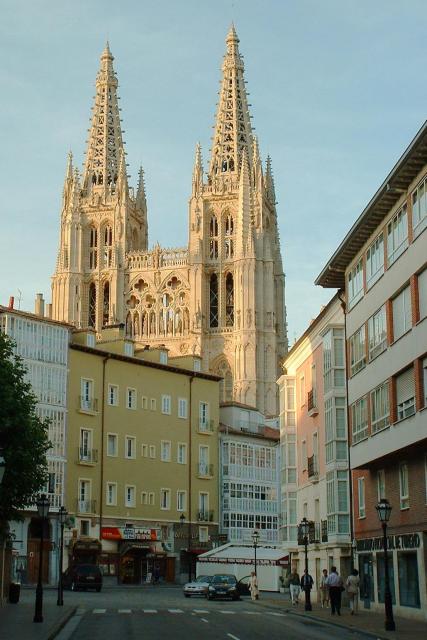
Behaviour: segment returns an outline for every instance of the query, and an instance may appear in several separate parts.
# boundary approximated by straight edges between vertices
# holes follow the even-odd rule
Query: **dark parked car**
[[[100,592],[102,587],[102,573],[98,566],[87,564],[79,564],[69,568],[63,573],[62,582],[64,588],[69,588],[73,591],[80,589],[94,589],[98,592]]]
[[[217,598],[222,598],[226,597],[237,601],[240,597],[237,580],[234,575],[224,574],[215,574],[208,588],[207,598],[210,600]]]

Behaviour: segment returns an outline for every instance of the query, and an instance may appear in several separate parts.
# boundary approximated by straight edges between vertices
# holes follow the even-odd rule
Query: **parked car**
[[[190,597],[193,595],[201,595],[206,596],[208,592],[208,588],[213,576],[199,576],[193,581],[185,584],[183,590],[185,597]]]
[[[207,598],[210,600],[217,598],[222,598],[227,597],[236,600],[240,599],[240,595],[238,589],[238,583],[236,578],[234,575],[226,574],[215,574],[208,588]]]
[[[102,587],[102,574],[100,569],[98,566],[89,564],[80,564],[68,568],[63,574],[62,579],[63,588],[68,588],[74,591],[81,589],[87,590],[88,589],[94,589],[98,592],[100,592]]]
[[[249,587],[250,583],[250,576],[245,576],[239,580],[237,586],[238,592],[240,596],[245,595],[250,595],[250,591]]]

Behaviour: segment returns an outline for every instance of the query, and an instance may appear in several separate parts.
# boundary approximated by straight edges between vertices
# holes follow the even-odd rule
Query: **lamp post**
[[[60,526],[60,537],[59,560],[59,572],[58,585],[57,606],[63,606],[63,589],[62,578],[63,556],[63,546],[64,526],[66,518],[68,514],[67,510],[62,506],[61,506],[58,513],[58,518]]]
[[[35,612],[33,622],[38,623],[43,622],[43,592],[42,579],[43,557],[44,529],[45,520],[48,516],[50,503],[46,495],[42,494],[36,503],[39,517],[41,521],[40,547],[39,556],[39,560],[38,581],[36,591]]]
[[[377,513],[382,526],[383,532],[384,564],[384,576],[385,580],[384,591],[385,617],[385,630],[390,631],[394,631],[396,628],[393,613],[392,599],[390,587],[390,582],[387,547],[387,524],[390,518],[392,507],[387,499],[382,498],[376,507]]]
[[[308,539],[310,527],[310,523],[305,516],[300,523],[300,532],[303,538],[304,549],[305,555],[305,575],[308,576]],[[310,587],[309,589],[307,584],[304,589],[305,593],[305,611],[312,611]]]
[[[252,537],[254,549],[254,570],[256,577],[257,575],[257,549],[260,537],[259,531],[258,530],[254,530],[252,534]]]

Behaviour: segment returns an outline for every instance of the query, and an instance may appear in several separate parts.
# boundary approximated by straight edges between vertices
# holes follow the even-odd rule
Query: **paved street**
[[[180,588],[144,587],[137,589],[106,588],[99,594],[92,592],[65,592],[64,603],[78,607],[76,613],[57,637],[60,640],[108,640],[141,638],[157,640],[164,635],[172,632],[175,640],[192,638],[236,640],[268,638],[272,640],[280,639],[299,640],[303,637],[308,640],[318,640],[338,638],[342,640],[363,638],[363,635],[293,616],[277,610],[262,608],[245,597],[240,602],[220,601],[210,602],[203,598],[184,599]],[[55,601],[56,594],[49,590],[45,592],[45,604]],[[30,601],[34,596],[33,591],[24,591],[22,601]]]

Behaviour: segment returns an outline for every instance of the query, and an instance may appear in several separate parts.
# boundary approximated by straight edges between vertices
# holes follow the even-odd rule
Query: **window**
[[[186,508],[186,491],[182,490],[178,490],[177,493],[177,511],[185,512]]]
[[[125,490],[125,506],[128,507],[135,507],[135,497],[136,489],[134,485],[126,485]]]
[[[381,233],[368,249],[366,256],[366,283],[368,289],[379,279],[384,272],[384,247],[383,234]]]
[[[368,436],[368,428],[367,405],[367,398],[365,396],[351,405],[352,437],[352,444],[355,444]]]
[[[93,382],[92,380],[81,378],[81,400],[80,405],[82,410],[90,411],[94,409],[93,390]]]
[[[202,430],[206,430],[208,426],[209,420],[209,404],[206,402],[200,402],[199,405],[199,428]]]
[[[162,395],[161,398],[161,410],[163,414],[171,415],[171,396],[169,395]]]
[[[369,318],[368,323],[368,338],[369,360],[372,360],[385,350],[387,347],[387,338],[386,315],[385,305],[383,305],[374,315]]]
[[[160,492],[160,508],[163,510],[169,510],[170,508],[170,489],[161,489]]]
[[[209,454],[209,447],[205,445],[199,445],[199,475],[205,476],[210,475]]]
[[[412,319],[411,296],[410,286],[408,286],[401,291],[399,295],[394,298],[392,302],[393,314],[393,335],[395,341],[410,330],[412,325]]]
[[[187,445],[184,443],[178,443],[177,450],[177,462],[180,464],[186,464],[187,462]]]
[[[178,417],[183,419],[187,418],[187,399],[183,398],[178,398]]]
[[[225,222],[225,258],[228,259],[233,257],[234,253],[234,245],[232,237],[234,233],[234,220],[231,215],[227,215]]]
[[[110,384],[108,386],[108,399],[107,401],[109,406],[118,406],[118,399],[119,389],[118,385]]]
[[[79,500],[78,511],[84,513],[90,513],[91,509],[91,484],[89,480],[79,480],[78,495]]]
[[[410,505],[409,504],[409,490],[408,471],[408,467],[406,463],[404,463],[399,465],[399,477],[400,499],[400,510],[408,509]]]
[[[159,359],[160,363],[164,365],[167,365],[168,363],[168,352],[164,350],[161,350],[160,352]]]
[[[208,542],[209,540],[209,531],[208,527],[199,527],[199,542]]]
[[[134,354],[133,343],[129,342],[125,342],[124,345],[124,354],[129,357],[133,357]]]
[[[148,503],[150,506],[154,506],[155,504],[155,496],[154,492],[149,492],[148,497]]]
[[[96,227],[90,227],[89,232],[89,265],[90,269],[97,269],[97,257],[98,237],[98,233]]]
[[[363,296],[363,262],[361,258],[359,261],[348,274],[348,308],[351,309]]]
[[[117,456],[118,454],[118,438],[117,434],[109,434],[111,433],[107,434],[107,456]]]
[[[127,436],[125,438],[125,458],[132,459],[136,458],[136,441],[135,437]]]
[[[137,397],[136,393],[136,389],[132,388],[127,388],[126,395],[126,407],[129,409],[135,410],[136,408]]]
[[[141,456],[144,457],[148,457],[148,445],[146,444],[141,444]]]
[[[148,398],[146,396],[142,396],[141,401],[141,405],[143,410],[147,410],[148,408]]]
[[[418,571],[417,552],[398,552],[398,576],[400,600],[400,605],[411,607],[420,608],[420,595]]]
[[[420,320],[427,317],[427,269],[426,269],[418,275],[418,288],[419,310],[419,316]]]
[[[225,305],[225,310],[226,326],[234,326],[234,282],[232,273],[227,273],[225,281],[226,296]]]
[[[86,336],[86,345],[89,347],[95,347],[96,342],[95,339],[95,335],[92,333],[88,333]]]
[[[218,279],[217,274],[213,273],[210,277],[210,293],[209,297],[210,303],[210,313],[209,317],[210,321],[210,327],[218,327],[219,323],[219,309],[218,302],[219,298],[218,293]]]
[[[97,296],[96,287],[95,283],[91,283],[89,287],[89,300],[88,326],[94,328],[95,326],[96,320]]]
[[[376,433],[382,429],[389,426],[390,422],[389,391],[389,383],[386,381],[371,392],[370,396],[371,410],[371,429],[372,433]]]
[[[169,441],[162,440],[161,443],[161,461],[165,462],[169,462],[171,459],[171,442]]]
[[[217,219],[215,215],[213,215],[210,220],[209,231],[209,257],[212,259],[218,259],[218,223]]]
[[[91,430],[85,429],[80,429],[80,441],[79,456],[79,460],[84,461],[88,461],[88,462],[92,461],[92,450],[91,446],[92,434]]]
[[[363,325],[356,333],[351,336],[349,340],[350,348],[350,374],[354,375],[366,366],[365,337],[365,326]]]
[[[398,421],[415,414],[415,394],[414,373],[413,366],[396,377],[396,392],[397,414]]]
[[[155,445],[150,445],[149,448],[149,456],[152,460],[153,459],[156,457],[156,449]]]
[[[424,398],[424,406],[427,407],[427,359],[426,357],[423,361],[423,378]]]
[[[110,286],[109,282],[104,283],[103,304],[103,317],[102,315],[103,320],[102,325],[103,323],[103,328],[109,324],[110,308]]]
[[[382,469],[377,472],[377,491],[378,501],[382,501],[381,500],[386,498],[385,485],[385,471]]]
[[[323,337],[323,365],[324,387],[325,393],[335,387],[345,387],[344,354],[344,330],[336,328],[328,331]]]
[[[106,499],[106,504],[110,506],[115,506],[117,503],[117,483],[109,482],[107,482]]]
[[[365,503],[365,480],[363,477],[358,479],[358,491],[359,513],[359,518],[365,518],[366,516]]]
[[[141,494],[141,504],[146,505],[148,504],[148,493],[146,491],[142,491]]]
[[[305,405],[306,403],[305,384],[305,377],[301,376],[299,380],[300,403],[301,407]]]
[[[427,181],[425,178],[413,193],[412,196],[412,224],[414,237],[417,237],[427,226]]]
[[[306,440],[302,440],[301,449],[301,453],[302,459],[301,461],[302,465],[302,469],[307,469],[307,447]]]
[[[204,518],[208,516],[209,506],[209,494],[204,492],[199,492],[199,511],[201,515],[202,513]]]
[[[394,217],[387,225],[387,249],[388,267],[401,255],[408,245],[408,236],[407,215],[406,204]]]
[[[150,410],[155,411],[157,405],[156,400],[155,398],[151,398],[150,401]]]

